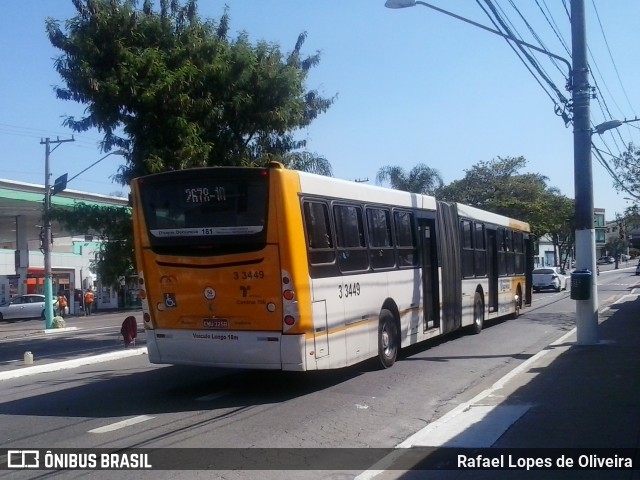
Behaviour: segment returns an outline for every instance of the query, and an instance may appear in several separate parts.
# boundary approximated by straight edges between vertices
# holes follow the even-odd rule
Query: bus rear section
[[[220,168],[168,172],[140,178],[132,182],[136,254],[149,356],[151,363],[184,364],[239,368],[302,369],[301,338],[283,339],[283,319],[298,316],[296,303],[285,294],[291,282],[290,274],[281,268],[277,228],[269,230],[266,226],[277,219],[277,204],[269,187],[270,173],[268,169]],[[282,351],[290,353],[283,362]],[[282,345],[288,341],[296,345]]]

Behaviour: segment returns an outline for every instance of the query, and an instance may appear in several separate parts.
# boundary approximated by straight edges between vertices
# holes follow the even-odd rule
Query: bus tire
[[[474,298],[473,309],[473,322],[471,330],[473,334],[478,334],[482,331],[484,323],[484,305],[482,296],[479,292],[475,292]]]
[[[515,309],[513,313],[511,315],[511,319],[516,319],[519,317],[522,304],[522,296],[520,287],[518,287],[516,292],[515,305]]]
[[[397,357],[399,345],[399,333],[395,319],[390,310],[382,309],[379,316],[378,341],[379,358],[383,368],[389,368],[394,364]]]

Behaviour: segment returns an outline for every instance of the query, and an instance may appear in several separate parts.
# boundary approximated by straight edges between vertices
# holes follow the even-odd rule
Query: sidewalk
[[[599,313],[598,345],[577,346],[574,331],[548,347],[495,385],[403,442],[399,447],[444,447],[482,449],[550,449],[553,455],[566,454],[576,458],[583,454],[615,457],[615,450],[601,450],[593,452],[588,449],[623,449],[634,458],[634,469],[568,470],[551,469],[543,470],[486,469],[462,468],[446,470],[420,470],[420,468],[434,468],[433,456],[429,461],[429,449],[424,449],[416,459],[417,465],[410,470],[406,461],[398,463],[406,471],[386,469],[384,464],[379,465],[385,472],[364,472],[358,479],[374,478],[378,480],[403,479],[511,479],[515,478],[538,479],[640,479],[640,300],[636,289]],[[531,456],[540,452],[530,451]]]

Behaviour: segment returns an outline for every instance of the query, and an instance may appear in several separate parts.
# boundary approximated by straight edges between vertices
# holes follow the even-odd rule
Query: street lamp
[[[500,36],[517,44],[522,45],[556,59],[564,63],[568,67],[569,77],[571,79],[571,64],[564,58],[541,48],[518,39],[512,36],[486,26],[433,5],[419,0],[387,0],[385,3],[385,7],[392,9],[396,9],[412,7],[418,5],[424,6],[472,25]]]
[[[600,135],[609,130],[617,128],[624,124],[640,121],[640,119],[636,117],[636,118],[629,120],[617,120],[617,119],[606,121],[598,125],[593,128],[592,133],[596,133]]]
[[[586,53],[586,33],[584,0],[571,0],[572,64],[563,58],[506,34],[419,0],[386,0],[385,7],[395,9],[422,5],[500,36],[520,45],[527,47],[564,62],[569,68],[569,83],[572,94],[573,118],[575,205],[576,237],[576,268],[596,272],[592,169],[591,154],[591,136],[589,108],[591,91],[588,81],[588,67]],[[576,317],[577,343],[585,345],[598,343],[597,335],[598,315],[596,276],[590,275],[589,299],[576,299]],[[605,131],[620,125],[615,125],[601,130]]]
[[[67,181],[67,173],[55,179],[54,186],[50,186],[49,178],[50,174],[50,170],[49,157],[51,152],[50,145],[51,141],[47,137],[46,141],[41,142],[46,144],[45,170],[44,215],[44,232],[42,244],[42,249],[44,257],[44,285],[45,307],[45,329],[51,329],[54,317],[53,306],[52,271],[51,256],[51,247],[53,242],[51,220],[50,216],[51,206],[51,197],[56,194],[66,189],[67,183],[76,178],[106,158],[112,155],[124,155],[126,152],[122,150],[117,150],[110,152],[68,180]],[[61,140],[57,139],[58,144],[68,140]]]

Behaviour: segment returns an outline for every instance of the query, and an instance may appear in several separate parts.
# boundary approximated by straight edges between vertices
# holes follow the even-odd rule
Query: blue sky
[[[440,171],[446,183],[462,178],[467,170],[480,161],[509,156],[524,156],[528,161],[527,171],[542,173],[567,196],[574,197],[573,133],[554,112],[553,92],[542,87],[501,37],[422,6],[399,10],[385,9],[383,0],[200,0],[199,11],[203,17],[218,19],[225,5],[229,5],[232,31],[247,31],[252,41],[265,40],[277,43],[286,51],[291,51],[300,32],[308,32],[304,53],[322,52],[321,63],[312,70],[307,86],[327,96],[338,95],[335,104],[300,135],[308,140],[308,149],[329,159],[338,178],[374,180],[380,166],[397,164],[408,170],[421,161]],[[74,133],[61,125],[64,115],[82,115],[84,106],[55,98],[52,86],[61,84],[52,62],[59,53],[50,45],[44,28],[45,17],[66,20],[75,14],[71,0],[26,0],[4,3],[0,32],[2,48],[0,131],[0,178],[43,184],[45,148],[39,143],[44,137],[67,139]],[[640,42],[636,19],[640,18],[640,3],[636,0],[585,0],[590,66],[600,91],[590,107],[594,126],[608,119],[634,119],[640,108]],[[537,42],[521,18],[521,14],[550,52],[570,59],[558,36],[571,48],[570,27],[563,0],[493,0],[527,43]],[[99,132],[91,131],[75,136],[76,142],[62,144],[51,155],[52,178],[67,172],[71,177],[105,155],[98,149]],[[106,194],[128,190],[110,181],[122,159],[112,154],[72,182],[68,188]],[[630,203],[613,190],[611,177],[593,156],[594,206],[606,209],[609,219]],[[599,148],[617,156],[629,140],[640,145],[639,121],[593,139]],[[432,4],[493,28],[489,19],[474,0],[432,0]],[[535,56],[553,84],[568,98],[562,66],[558,70],[544,54]],[[557,34],[549,27],[555,23]]]

